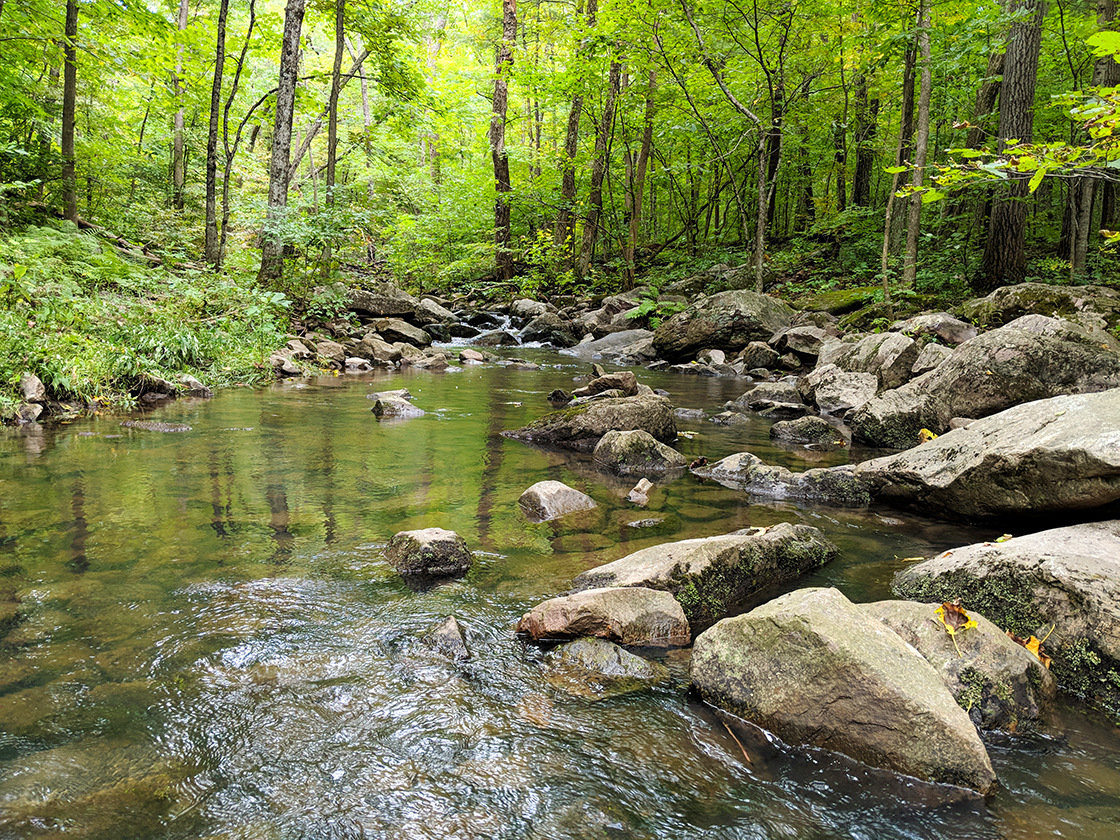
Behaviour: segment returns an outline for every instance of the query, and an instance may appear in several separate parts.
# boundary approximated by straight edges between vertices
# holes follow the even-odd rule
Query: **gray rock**
[[[641,329],[631,329],[614,332],[603,337],[562,350],[560,354],[573,356],[586,360],[602,358],[616,360],[622,357],[640,354],[643,360],[650,360],[656,358],[656,352],[652,347],[653,332]]]
[[[628,502],[644,507],[649,501],[648,497],[654,485],[647,478],[642,478],[630,491],[626,497]]]
[[[982,543],[958,548],[907,568],[897,575],[892,588],[901,598],[941,602],[959,598],[966,609],[983,614],[1001,628],[1024,638],[1033,635],[1040,640],[1050,633],[1044,648],[1053,657],[1052,672],[1061,688],[1088,698],[1115,715],[1120,715],[1120,521],[1114,520],[1047,530],[997,543]]]
[[[843,436],[837,428],[822,418],[814,416],[806,416],[794,420],[780,421],[771,426],[769,434],[772,439],[794,443],[809,444],[823,444],[834,445],[839,441],[843,441]]]
[[[934,369],[952,355],[952,350],[944,345],[931,343],[922,348],[911,370],[914,376],[919,376]]]
[[[880,501],[942,516],[970,518],[1092,509],[1120,499],[1120,388],[1098,393],[1065,396],[1023,404],[949,432],[908,451],[864,462],[856,467],[857,475],[871,487],[872,494]]]
[[[571,323],[562,319],[556,313],[546,312],[534,317],[525,327],[521,335],[522,343],[537,342],[563,348],[571,347],[577,344],[578,340],[573,333]]]
[[[972,300],[959,307],[959,314],[974,323],[991,328],[1003,326],[1024,315],[1035,314],[1075,321],[1091,333],[1104,339],[1120,322],[1120,292],[1103,286],[1054,286],[1037,282],[999,288],[986,297]]]
[[[352,311],[372,316],[408,316],[415,312],[418,302],[415,298],[402,290],[388,283],[375,283],[370,289],[350,289],[348,307]]]
[[[424,416],[425,412],[405,399],[387,397],[376,400],[371,411],[377,418],[412,418]]]
[[[360,373],[367,372],[372,370],[372,366],[368,360],[357,356],[345,358],[345,369],[347,373]]]
[[[518,342],[516,337],[505,331],[501,330],[494,330],[482,334],[473,341],[475,345],[483,347],[493,347],[516,346]]]
[[[705,538],[680,541],[646,548],[615,561],[581,573],[572,584],[578,589],[605,587],[644,587],[669,591],[681,604],[690,622],[705,622],[721,618],[752,593],[791,580],[828,562],[836,556],[837,550],[814,527],[782,523],[770,527]]]
[[[670,675],[666,666],[642,658],[628,652],[609,641],[595,638],[580,638],[559,646],[550,653],[546,661],[548,672],[545,677],[551,685],[574,695],[592,700],[597,700],[637,691],[667,680]]]
[[[853,411],[858,409],[874,398],[878,390],[878,377],[872,373],[846,372],[832,363],[817,367],[799,380],[799,392],[804,400],[816,405],[822,412],[842,417]]]
[[[465,348],[460,351],[458,358],[460,362],[466,364],[483,364],[486,360],[486,356],[479,351],[471,348]]]
[[[929,336],[954,346],[976,337],[980,333],[976,327],[958,319],[946,312],[938,312],[919,315],[907,319],[894,322],[889,329],[893,332],[901,332],[914,338]]]
[[[599,441],[593,452],[594,461],[599,466],[621,475],[649,475],[684,469],[689,461],[675,450],[653,438],[649,433],[642,430],[620,431],[607,431]]]
[[[37,376],[31,373],[26,373],[20,378],[19,388],[24,400],[30,403],[41,403],[47,401],[47,394],[45,386]]]
[[[780,331],[770,342],[778,353],[792,352],[803,358],[814,359],[818,356],[823,342],[830,337],[828,333],[820,327],[809,325],[799,325]]]
[[[777,299],[745,290],[724,292],[703,298],[682,311],[663,321],[654,334],[654,347],[662,357],[673,361],[691,359],[700,350],[713,347],[728,350],[738,350],[754,340],[766,340],[775,332],[789,325],[794,314],[793,310]]]
[[[164,433],[180,433],[192,431],[192,427],[185,424],[170,423],[159,421],[133,420],[127,420],[120,423],[122,427],[137,429],[148,431]]]
[[[529,520],[535,522],[550,521],[575,512],[592,509],[597,506],[591,497],[558,481],[543,481],[535,484],[523,492],[519,499],[519,506]]]
[[[471,659],[472,655],[467,643],[463,630],[454,616],[449,616],[427,635],[425,642],[435,650],[450,659],[457,661],[465,661]]]
[[[696,361],[701,364],[708,365],[724,365],[726,362],[726,355],[723,350],[709,348],[701,351],[697,354]]]
[[[426,331],[414,326],[403,320],[395,318],[387,318],[376,321],[376,327],[377,331],[385,341],[392,343],[403,342],[418,347],[425,347],[431,344],[431,337]]]
[[[546,414],[521,429],[501,433],[506,437],[584,451],[592,451],[601,437],[610,430],[625,431],[637,429],[645,430],[661,442],[671,442],[677,437],[671,402],[659,396],[639,395],[632,397],[600,399]]]
[[[550,312],[554,312],[555,308],[546,303],[526,298],[522,298],[514,301],[510,307],[510,315],[514,317],[527,320]]]
[[[638,392],[638,382],[634,373],[630,371],[619,371],[601,375],[591,380],[587,385],[573,390],[572,396],[577,398],[599,394],[609,390],[619,390],[623,396],[635,396]]]
[[[326,340],[317,343],[315,350],[317,356],[332,361],[342,363],[345,361],[346,355],[345,349],[342,344],[334,341]]]
[[[924,604],[910,601],[882,601],[860,605],[861,609],[894,631],[908,644],[918,650],[933,667],[957,701],[979,728],[986,730],[1021,731],[1046,723],[1049,719],[1056,690],[1055,680],[1041,661],[984,616],[969,610],[969,616],[978,624],[951,637],[936,618],[937,603]]]
[[[761,341],[752,341],[742,350],[739,356],[744,365],[744,369],[750,370],[759,368],[768,370],[778,367],[780,355],[766,343]]]
[[[878,376],[880,389],[891,389],[899,387],[911,379],[913,366],[918,357],[920,348],[913,339],[898,333],[884,333],[868,336],[836,356],[831,362],[841,369],[853,373],[870,373]]]
[[[309,348],[301,341],[297,339],[292,339],[287,342],[287,348],[291,351],[289,358],[297,360],[308,360],[312,358],[313,354]]]
[[[691,641],[690,627],[680,604],[668,592],[640,587],[608,587],[586,590],[548,600],[536,606],[523,616],[515,630],[536,641],[551,641],[587,636],[597,637],[621,644],[651,647],[685,646]]]
[[[438,528],[427,528],[418,530],[399,532],[391,538],[385,552],[386,557],[391,566],[401,575],[445,576],[465,573],[472,565],[472,555],[464,539],[454,531]]]
[[[416,303],[412,315],[413,320],[422,326],[433,324],[449,325],[458,324],[458,318],[450,311],[430,298],[423,298]]]
[[[353,351],[355,356],[383,366],[391,366],[402,358],[400,350],[374,334],[364,336]]]
[[[764,382],[759,383],[732,402],[725,406],[730,410],[753,410],[758,411],[771,406],[776,403],[801,404],[801,395],[796,385],[788,382]]]
[[[180,386],[188,396],[208,399],[212,397],[212,390],[198,379],[189,374],[184,373],[177,378]]]
[[[696,638],[691,664],[691,680],[706,700],[770,730],[787,743],[813,746],[840,752],[867,764],[935,782],[971,788],[985,795],[994,791],[997,781],[986,751],[967,713],[958,705],[931,664],[890,629],[874,621],[834,589],[808,589],[785,595],[738,617],[723,620]]]
[[[391,390],[374,392],[367,395],[366,399],[374,400],[391,399],[406,400],[411,401],[413,397],[409,390],[405,388]]]
[[[694,469],[696,475],[714,480],[725,486],[743,491],[752,496],[768,499],[806,501],[826,504],[839,507],[867,507],[871,500],[869,485],[853,465],[811,469],[797,474],[782,466],[768,465],[752,453],[744,452],[731,455],[715,463]]]
[[[20,424],[27,424],[36,422],[42,416],[44,409],[43,405],[36,403],[24,403],[18,406],[16,413],[17,422]]]

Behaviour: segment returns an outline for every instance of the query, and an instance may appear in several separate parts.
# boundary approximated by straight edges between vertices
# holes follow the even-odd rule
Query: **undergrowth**
[[[185,372],[211,386],[254,382],[271,375],[263,361],[283,341],[289,301],[283,294],[258,289],[250,279],[221,276],[201,271],[174,272],[142,266],[125,259],[95,236],[78,232],[75,226],[60,222],[57,227],[32,227],[0,237],[0,415],[10,418],[21,400],[17,385],[24,373],[34,373],[44,382],[52,399],[126,406],[137,383],[144,374],[173,381]]]

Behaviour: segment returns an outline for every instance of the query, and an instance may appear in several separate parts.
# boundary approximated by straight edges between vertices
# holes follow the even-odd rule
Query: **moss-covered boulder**
[[[394,569],[403,575],[444,576],[465,573],[472,565],[472,555],[464,539],[455,532],[437,527],[417,530],[400,532],[392,537],[385,551],[385,556]]]
[[[843,436],[837,427],[820,417],[814,416],[807,416],[792,420],[780,421],[771,426],[769,433],[771,439],[783,442],[799,444],[811,444],[827,446],[843,445]]]
[[[753,529],[720,536],[674,542],[648,548],[576,576],[573,584],[576,589],[607,587],[641,587],[669,591],[680,603],[691,623],[713,622],[726,615],[751,594],[773,585],[788,582],[833,560],[838,551],[817,529],[810,526],[783,523],[767,528]]]
[[[793,310],[780,300],[750,291],[740,290],[725,292],[702,298],[684,310],[665,320],[654,333],[653,345],[661,356],[672,361],[685,361],[693,359],[699,351],[710,347],[735,352],[755,340],[767,341],[776,331],[789,326],[794,314]]]
[[[858,475],[853,465],[819,468],[796,473],[784,467],[766,464],[752,453],[744,452],[731,455],[715,463],[695,468],[695,474],[761,499],[804,501],[840,507],[867,507],[871,499],[868,482]],[[840,434],[833,428],[833,435]]]
[[[808,589],[787,594],[740,616],[723,620],[697,637],[690,668],[692,682],[707,701],[770,730],[787,743],[812,746],[840,752],[867,764],[935,782],[970,788],[984,795],[994,792],[996,779],[989,757],[967,713],[958,705],[931,664],[886,626],[874,620],[834,589]]]
[[[649,475],[662,474],[686,468],[688,460],[678,452],[655,438],[644,430],[612,431],[606,433],[597,444],[593,453],[594,462],[604,469],[622,475]]]
[[[998,543],[981,543],[958,548],[905,569],[894,580],[893,591],[904,599],[942,603],[959,598],[965,609],[983,614],[1001,628],[1024,638],[1049,636],[1044,647],[1053,659],[1051,670],[1061,688],[1087,698],[1120,719],[1120,521],[1115,520],[1048,530]]]
[[[1094,334],[1103,335],[1120,325],[1120,291],[1100,286],[1056,286],[1039,283],[1025,283],[1000,288],[985,297],[971,300],[958,307],[957,314],[975,324],[988,328],[1003,326],[1024,315],[1034,314],[1074,321]]]
[[[823,311],[835,315],[843,315],[863,308],[873,302],[881,291],[881,287],[877,285],[872,285],[846,289],[833,290],[799,299],[792,304],[795,309],[806,311]]]
[[[613,430],[619,431],[644,430],[657,440],[666,443],[675,440],[677,434],[672,406],[668,399],[654,395],[640,395],[632,397],[599,399],[546,414],[521,429],[503,432],[504,436],[525,441],[590,452],[606,433]]]

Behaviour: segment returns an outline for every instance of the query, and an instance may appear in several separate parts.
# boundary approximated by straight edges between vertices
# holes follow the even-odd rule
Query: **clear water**
[[[121,428],[119,417],[92,418],[56,429],[0,432],[0,837],[167,838],[1120,838],[1120,736],[1110,723],[1067,709],[1059,732],[990,743],[1002,789],[990,802],[952,801],[827,754],[777,747],[703,705],[687,690],[687,650],[667,656],[674,681],[651,691],[595,702],[558,692],[542,679],[541,652],[514,638],[510,627],[528,607],[565,589],[574,574],[651,544],[783,521],[805,521],[820,528],[843,549],[841,559],[799,585],[835,585],[855,601],[884,597],[899,560],[990,537],[988,533],[885,511],[852,512],[752,503],[741,494],[687,475],[656,489],[645,512],[622,499],[634,482],[604,476],[584,457],[545,451],[498,436],[549,410],[543,396],[583,372],[583,364],[538,349],[526,352],[546,366],[535,373],[488,366],[441,374],[332,377],[169,404],[146,418],[191,425],[180,435]],[[479,553],[469,575],[428,588],[410,587],[386,566],[380,550],[396,531],[433,526],[455,529]],[[852,457],[775,448],[758,418],[741,427],[680,422],[699,436],[679,443],[684,454],[714,459],[744,449],[798,469]],[[524,521],[515,502],[526,486],[554,478],[589,492],[601,505],[593,532]],[[714,410],[744,390],[741,382],[637,371],[645,382],[671,391],[676,406]],[[375,420],[366,393],[404,385],[428,416],[396,423]],[[459,618],[475,656],[453,664],[425,645],[423,635],[449,614]],[[665,519],[652,533],[627,524],[651,516]]]

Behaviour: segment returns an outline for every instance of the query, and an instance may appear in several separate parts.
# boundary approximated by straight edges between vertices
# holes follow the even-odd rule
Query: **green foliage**
[[[0,241],[0,272],[14,278],[16,265],[21,268],[21,294],[0,298],[0,410],[9,415],[16,401],[16,385],[25,371],[39,375],[53,398],[126,404],[139,376],[147,374],[171,380],[187,372],[212,385],[258,380],[267,374],[261,364],[268,353],[282,342],[289,302],[282,293],[255,289],[249,282],[196,271],[176,274],[135,265],[92,238],[66,227],[30,227]]]
[[[677,301],[661,301],[658,288],[650,286],[643,290],[638,306],[628,312],[626,317],[631,320],[647,322],[651,330],[656,330],[664,319],[685,309],[687,304]]]
[[[537,229],[533,235],[521,237],[519,241],[522,259],[526,267],[516,279],[521,293],[530,297],[547,296],[570,293],[574,290],[576,283],[573,271],[569,268],[563,268],[570,250],[570,243],[555,244],[552,232],[546,229]]]

